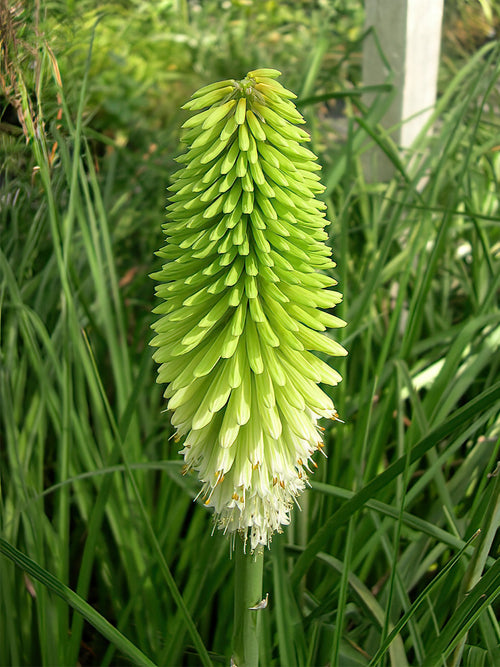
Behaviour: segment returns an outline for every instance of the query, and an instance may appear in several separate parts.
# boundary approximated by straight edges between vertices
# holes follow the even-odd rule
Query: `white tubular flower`
[[[334,266],[326,242],[324,204],[315,197],[322,192],[315,155],[299,143],[310,140],[306,132],[295,125],[305,121],[290,100],[296,96],[276,81],[279,71],[259,68],[240,81],[228,80],[209,85],[194,93],[185,108],[198,112],[183,124],[188,151],[178,159],[184,165],[174,176],[165,226],[166,246],[157,254],[165,260],[162,270],[153,276],[160,284],[156,291],[162,302],[155,310],[160,316],[154,325],[154,358],[159,364],[158,382],[168,384],[165,394],[179,438],[185,438],[183,452],[187,470],[195,469],[203,486],[201,490],[206,505],[214,508],[217,527],[228,533],[239,531],[254,551],[258,544],[269,545],[273,533],[289,522],[292,505],[304,489],[313,453],[323,447],[317,420],[337,417],[334,405],[318,384],[336,385],[342,377],[311,351],[333,356],[346,355],[344,348],[323,332],[345,323],[325,310],[333,308],[342,296],[329,288],[337,283],[328,273]]]

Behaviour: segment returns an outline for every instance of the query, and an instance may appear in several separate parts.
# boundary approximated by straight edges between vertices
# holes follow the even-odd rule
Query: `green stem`
[[[237,537],[234,554],[235,568],[234,622],[233,635],[233,662],[236,667],[258,667],[259,657],[259,637],[261,609],[254,610],[250,608],[260,604],[262,597],[263,558],[264,551],[263,547],[258,547],[253,554],[245,553],[243,541]]]

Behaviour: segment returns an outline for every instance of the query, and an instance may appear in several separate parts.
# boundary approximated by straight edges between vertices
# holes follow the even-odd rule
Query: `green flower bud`
[[[184,107],[198,112],[183,125],[187,152],[178,159],[184,166],[174,175],[165,229],[167,244],[157,254],[166,260],[161,271],[153,276],[160,283],[156,291],[162,302],[155,310],[160,316],[154,325],[154,359],[159,363],[158,382],[168,384],[165,394],[178,438],[183,438],[186,470],[197,470],[206,506],[214,507],[217,527],[228,533],[240,531],[253,549],[260,544],[268,545],[274,532],[289,523],[291,507],[305,487],[312,455],[323,446],[317,420],[338,417],[332,401],[317,384],[336,385],[342,377],[312,351],[332,356],[346,355],[344,348],[324,333],[327,327],[340,327],[346,323],[321,309],[332,309],[341,299],[328,272],[334,267],[325,239],[324,203],[315,197],[322,192],[315,155],[298,143],[310,139],[297,125],[305,122],[291,100],[295,96],[276,80],[280,73],[269,68],[252,71],[241,81],[229,80],[207,86],[196,92]]]

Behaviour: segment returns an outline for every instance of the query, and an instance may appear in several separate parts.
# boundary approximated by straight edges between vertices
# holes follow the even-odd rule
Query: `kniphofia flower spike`
[[[187,152],[178,159],[184,166],[174,175],[165,230],[167,244],[158,254],[166,261],[161,271],[152,276],[160,282],[156,293],[163,301],[155,310],[160,316],[154,325],[155,360],[160,364],[157,382],[168,384],[165,394],[178,437],[185,438],[182,451],[187,469],[197,470],[205,503],[214,508],[217,526],[226,532],[240,531],[253,549],[260,544],[268,545],[274,531],[289,523],[292,505],[304,488],[312,454],[323,446],[317,420],[337,417],[333,402],[318,384],[336,385],[342,377],[312,351],[335,357],[347,352],[324,331],[345,324],[329,312],[341,299],[330,273],[334,266],[326,243],[324,204],[315,196],[322,192],[315,155],[299,143],[310,140],[308,134],[296,125],[305,122],[291,100],[296,97],[276,80],[280,73],[271,69],[252,70],[242,81],[228,80],[209,85],[194,93],[184,108],[197,112],[183,124]]]

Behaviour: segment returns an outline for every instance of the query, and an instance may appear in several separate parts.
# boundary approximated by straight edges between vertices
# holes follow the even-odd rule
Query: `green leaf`
[[[306,572],[317,554],[323,547],[336,528],[346,522],[352,514],[362,507],[380,491],[386,487],[389,483],[404,471],[406,458],[404,455],[396,461],[359,491],[327,520],[310,541],[304,552],[298,559],[292,574],[292,580],[296,584]],[[488,411],[500,402],[500,382],[480,394],[450,416],[448,420],[437,426],[410,451],[410,463],[416,462],[429,450],[451,434],[457,429],[461,429],[465,439],[467,432],[464,428],[464,424],[470,419],[476,418],[472,429],[476,430],[486,419],[489,415]],[[483,413],[479,418],[478,413]]]
[[[431,667],[440,667],[443,661],[451,652],[461,639],[469,630],[488,606],[492,604],[500,594],[500,559],[498,559],[473,588],[468,592],[466,597],[453,614],[433,644],[431,649],[425,660],[425,664]]]
[[[107,639],[111,642],[136,665],[154,667],[155,663],[153,662],[100,614],[84,600],[48,571],[0,537],[0,552],[15,563],[19,567],[44,585],[49,590],[61,598],[83,617]]]

